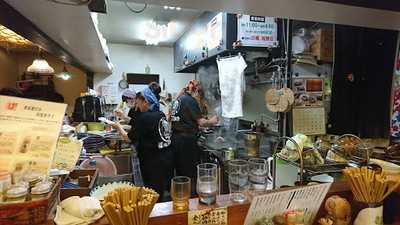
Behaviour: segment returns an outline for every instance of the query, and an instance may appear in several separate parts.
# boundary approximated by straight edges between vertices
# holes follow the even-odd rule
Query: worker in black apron
[[[140,113],[135,120],[135,129],[128,133],[124,132],[119,124],[114,125],[127,140],[136,140],[136,147],[140,164],[140,169],[144,184],[144,186],[154,189],[160,196],[159,201],[163,200],[164,191],[169,189],[168,185],[173,173],[173,154],[170,147],[171,141],[171,131],[169,127],[169,124],[162,112],[158,111],[149,111],[150,105],[146,98],[143,94],[139,93],[136,96],[136,106]]]
[[[192,182],[192,195],[195,195],[196,191],[196,179],[197,171],[196,167],[200,161],[200,149],[197,143],[199,127],[205,127],[217,124],[219,118],[215,116],[209,119],[203,118],[200,108],[199,103],[195,98],[197,95],[200,88],[200,83],[195,80],[189,82],[189,84],[178,98],[174,102],[172,105],[171,119],[172,123],[172,145],[174,152],[176,174],[179,176],[187,176],[191,178]]]

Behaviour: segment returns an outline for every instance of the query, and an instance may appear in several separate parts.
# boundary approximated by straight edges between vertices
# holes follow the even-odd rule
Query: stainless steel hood
[[[38,27],[41,31],[45,33],[53,40],[78,60],[80,64],[84,65],[89,70],[94,73],[111,74],[113,69],[106,57],[105,49],[92,18],[87,5],[77,6],[71,6],[58,4],[45,0],[17,0],[4,0],[11,6]]]

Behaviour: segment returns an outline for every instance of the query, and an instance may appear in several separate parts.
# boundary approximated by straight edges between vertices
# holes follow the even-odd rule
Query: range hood
[[[87,5],[73,6],[59,4],[46,0],[35,0],[35,4],[30,0],[5,0],[8,4],[37,26],[40,30],[46,34],[74,57],[92,73],[111,74],[113,68],[109,58],[106,42],[98,30],[96,22]]]

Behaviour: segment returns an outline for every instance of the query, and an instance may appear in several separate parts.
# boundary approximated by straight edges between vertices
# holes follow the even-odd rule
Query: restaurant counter
[[[211,206],[207,206],[199,203],[198,199],[196,198],[190,200],[190,204],[189,206],[191,211],[199,210],[203,209],[212,208],[227,207],[228,211],[228,225],[243,225],[250,205],[250,201],[241,204],[230,201],[229,195],[220,195],[217,199],[217,203]],[[148,225],[188,225],[188,219],[187,212],[177,212],[172,209],[172,202],[164,202],[162,203],[157,203],[152,211]],[[352,195],[349,187],[346,182],[336,182],[332,184],[332,185],[326,197],[327,198],[333,195],[339,195],[342,197],[347,198],[352,203]],[[110,225],[105,216],[101,219],[92,225]],[[316,218],[319,218],[325,215],[324,208],[322,205]],[[47,225],[54,225],[54,221],[48,221]]]

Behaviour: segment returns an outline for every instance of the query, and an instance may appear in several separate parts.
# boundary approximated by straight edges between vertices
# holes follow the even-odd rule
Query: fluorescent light
[[[176,7],[176,10],[179,11],[181,10],[181,7]]]
[[[51,67],[45,59],[37,58],[39,59],[35,59],[31,65],[27,68],[27,72],[42,74],[50,74],[54,73],[54,69]]]
[[[167,10],[170,8],[166,5],[164,5],[164,9]]]
[[[174,10],[176,8],[172,6],[167,7],[171,10]]]

